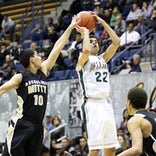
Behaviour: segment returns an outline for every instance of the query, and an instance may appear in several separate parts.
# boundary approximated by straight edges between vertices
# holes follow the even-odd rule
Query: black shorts
[[[11,120],[9,121],[9,125],[7,135],[4,151],[2,155],[3,156],[39,156],[40,151],[42,143],[43,137],[43,129],[42,125],[32,123],[32,122],[24,120],[25,119],[18,119],[16,123]]]

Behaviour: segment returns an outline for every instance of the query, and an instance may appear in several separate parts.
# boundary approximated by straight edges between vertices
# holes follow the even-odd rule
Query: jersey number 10
[[[43,104],[43,96],[41,95],[34,95],[34,105],[37,105],[42,106]]]

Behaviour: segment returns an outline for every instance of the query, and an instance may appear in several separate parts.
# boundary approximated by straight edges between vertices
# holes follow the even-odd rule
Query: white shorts
[[[94,99],[88,99],[83,105],[82,103],[81,110],[82,110],[81,114],[84,122],[84,126],[86,126],[86,129],[88,138],[88,142],[89,150],[102,149],[106,148],[110,148],[114,147],[118,149],[119,145],[117,138],[116,123],[115,124],[114,112],[112,106],[106,101],[108,100]]]

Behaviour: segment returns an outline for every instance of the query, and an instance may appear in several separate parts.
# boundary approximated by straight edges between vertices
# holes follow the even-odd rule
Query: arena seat
[[[73,62],[72,64],[72,59],[67,57],[68,58],[64,58],[64,62],[66,69],[74,69]]]
[[[22,64],[18,63],[13,64],[15,65],[15,71],[17,71],[17,72],[22,70],[23,68]]]
[[[23,49],[30,48],[30,44],[33,42],[29,41],[28,42],[24,42],[22,43],[22,47]]]
[[[50,77],[47,78],[47,81],[52,81],[61,80],[65,80],[66,78],[64,74],[64,70],[60,70],[56,71],[53,71],[50,76]]]
[[[78,77],[77,73],[75,69],[71,69],[71,70],[70,74],[68,78],[71,79],[77,79]]]

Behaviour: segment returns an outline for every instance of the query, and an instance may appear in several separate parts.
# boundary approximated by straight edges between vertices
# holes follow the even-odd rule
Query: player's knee
[[[90,150],[88,156],[98,156],[99,154],[99,150]]]
[[[104,155],[107,156],[115,156],[115,148],[106,148],[108,149],[104,149]]]

